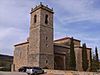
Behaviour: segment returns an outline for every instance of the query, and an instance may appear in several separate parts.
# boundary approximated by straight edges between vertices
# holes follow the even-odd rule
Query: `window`
[[[48,47],[48,44],[46,44],[46,47]]]
[[[46,37],[46,40],[48,40],[48,37]]]
[[[34,15],[34,23],[36,23],[37,17],[37,15]]]
[[[46,60],[46,65],[48,62],[48,60]]]
[[[45,15],[45,24],[48,24],[48,15]]]

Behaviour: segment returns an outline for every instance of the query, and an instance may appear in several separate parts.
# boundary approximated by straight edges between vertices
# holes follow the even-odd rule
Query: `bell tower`
[[[38,66],[42,68],[45,68],[54,69],[54,57],[53,42],[53,12],[54,14],[53,9],[48,8],[48,6],[44,6],[41,2],[40,5],[37,6],[33,9],[32,7],[31,11],[30,15],[31,14],[30,30],[29,37],[29,47],[28,60],[29,58],[28,62],[29,66]]]

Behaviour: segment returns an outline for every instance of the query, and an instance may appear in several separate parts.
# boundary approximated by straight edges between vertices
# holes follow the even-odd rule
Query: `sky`
[[[82,44],[85,43],[87,44],[87,47],[89,47],[93,49],[94,51],[96,45],[100,54],[100,18],[100,0],[0,0],[0,54],[14,55],[13,54],[14,50],[14,46],[17,42],[18,43],[25,41],[29,35],[30,19],[30,9],[33,8],[41,2],[45,5],[48,5],[48,7],[53,8],[54,12],[54,39],[62,38],[67,36],[76,38],[77,39],[81,40]]]

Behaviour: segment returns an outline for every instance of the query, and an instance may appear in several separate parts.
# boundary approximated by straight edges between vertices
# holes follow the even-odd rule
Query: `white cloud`
[[[54,1],[54,0],[51,2],[60,7],[60,10],[59,8],[57,9],[61,12],[58,13],[61,13],[63,11],[67,13],[63,14],[59,14],[63,16],[59,16],[58,14],[58,18],[62,21],[63,24],[65,22],[66,23],[79,22],[88,20],[94,22],[100,22],[100,14],[99,16],[100,11],[100,10],[99,10],[94,7],[93,8],[93,4],[96,2],[93,0],[68,0],[64,1],[66,0],[62,0]],[[71,14],[66,14],[69,13]]]
[[[24,31],[16,28],[0,28],[0,49],[1,49],[0,53],[6,54],[6,53],[10,55],[10,54],[13,55],[13,45],[16,44],[18,41],[23,41],[23,40],[26,40],[27,37],[28,35],[27,33],[24,33]],[[7,52],[5,53],[5,52]]]
[[[91,21],[91,22],[97,22],[97,23],[100,23],[100,15],[99,15],[100,11],[94,12],[91,11],[91,12],[88,12],[89,13],[81,14],[82,13],[79,14],[74,16],[66,17],[62,19],[62,22],[64,23],[65,22],[65,23],[83,22],[83,21]],[[91,12],[92,12],[92,13]]]
[[[57,1],[53,0],[52,3],[56,3],[54,4],[58,5],[64,9],[61,10],[65,10],[71,13],[83,13],[89,11],[87,10],[88,8],[89,2],[92,2],[89,0],[65,0],[67,1],[63,0],[59,0]],[[86,10],[88,11],[85,11]]]
[[[27,39],[28,35],[29,26],[30,22],[29,21],[30,18],[29,13],[32,6],[33,8],[36,3],[34,0],[34,2],[31,0],[30,1],[24,0],[0,0],[0,53],[6,54],[13,55],[13,49],[14,51],[13,46],[15,44],[19,42],[17,41],[22,41],[23,39],[23,41]]]

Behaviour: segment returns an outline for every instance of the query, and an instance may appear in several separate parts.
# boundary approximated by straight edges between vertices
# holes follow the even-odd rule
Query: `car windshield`
[[[21,68],[29,69],[32,67],[23,67]]]
[[[32,68],[37,69],[41,70],[42,69],[38,67],[34,67]]]

